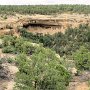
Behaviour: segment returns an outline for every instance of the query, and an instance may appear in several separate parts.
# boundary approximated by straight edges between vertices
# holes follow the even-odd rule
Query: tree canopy
[[[70,76],[70,75],[63,65],[60,63],[60,59],[56,57],[56,56],[55,52],[51,51],[50,49],[46,49],[42,47],[41,47],[37,49],[36,49],[34,54],[30,57],[32,58],[29,58],[24,54],[19,55],[16,59],[17,60],[19,64],[19,68],[20,72],[16,75],[18,75],[17,78],[17,88],[24,90],[65,90],[67,85],[69,84]]]
[[[20,5],[22,6],[18,5],[20,6],[16,5],[17,6],[13,5],[7,5],[9,6],[5,5],[1,5],[0,8],[0,13],[3,14],[13,14],[17,13],[24,14],[45,14],[45,15],[49,14],[53,14],[58,13],[59,14],[67,12],[66,13],[68,12],[73,13],[78,13],[82,14],[80,13],[89,14],[90,12],[90,5]]]

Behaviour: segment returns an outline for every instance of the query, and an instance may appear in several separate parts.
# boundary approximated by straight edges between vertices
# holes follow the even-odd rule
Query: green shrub
[[[13,63],[15,61],[11,58],[7,58],[7,62],[9,63]]]
[[[6,58],[0,58],[0,64],[1,64],[5,62],[6,62]]]
[[[81,48],[80,46],[80,49],[76,51],[73,55],[74,61],[75,59],[76,66],[78,69],[79,70],[90,70],[90,52],[89,52],[87,48],[86,50],[86,48],[82,46]]]
[[[4,63],[3,62],[3,59],[1,57],[0,59],[0,64]]]
[[[0,44],[0,48],[4,47],[2,46],[4,45]]]
[[[3,15],[3,19],[7,19],[7,18],[6,14],[4,17]]]
[[[25,43],[21,45],[22,51],[22,52],[26,54],[31,55],[34,53],[36,48],[38,48],[37,45],[32,45],[32,43],[30,42],[25,41]]]
[[[11,46],[7,46],[3,48],[2,51],[4,53],[14,53],[15,52],[15,48]]]
[[[51,51],[50,49],[46,49],[41,47],[39,47],[31,57],[31,58],[28,57],[24,54],[19,55],[16,59],[18,63],[19,67],[19,71],[20,71],[17,75],[16,84],[17,82],[16,87],[17,88],[23,90],[66,90],[66,87],[69,83],[70,79],[70,75],[66,69],[62,65],[60,62],[60,60],[55,56],[55,52]]]

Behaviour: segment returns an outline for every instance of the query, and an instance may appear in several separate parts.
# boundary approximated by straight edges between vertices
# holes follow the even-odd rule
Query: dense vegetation
[[[71,28],[68,28],[68,30],[66,30],[65,34],[64,34],[60,32],[53,35],[46,34],[46,35],[39,34],[37,33],[38,34],[33,34],[26,31],[26,29],[24,29],[18,30],[21,32],[21,36],[22,36],[30,40],[33,40],[33,42],[42,43],[43,43],[44,47],[48,47],[56,51],[60,56],[65,56],[63,55],[69,56],[67,55],[72,55],[72,53],[76,51],[76,50],[80,48],[80,46],[84,46],[83,45],[87,47],[89,50],[89,47],[88,47],[90,43],[90,28],[87,24],[85,25],[80,25],[79,28],[73,28],[75,29]]]
[[[1,38],[3,39],[2,48],[3,52],[8,53],[12,53],[16,55],[17,55],[15,59],[16,62],[17,60],[17,65],[19,69],[19,73],[18,71],[16,81],[17,82],[16,86],[16,90],[20,89],[23,90],[65,90],[69,83],[71,76],[70,78],[70,74],[67,70],[63,65],[61,62],[61,58],[56,56],[58,55],[53,51],[47,48],[45,48],[41,45],[39,44],[33,43],[30,41],[26,39],[22,38],[17,38],[14,36],[7,35]]]
[[[90,28],[87,24],[85,25],[80,25],[79,28],[68,28],[68,30],[66,30],[65,34],[64,34],[60,32],[53,35],[47,35],[49,34],[45,35],[40,34],[36,33],[38,34],[33,34],[29,32],[25,31],[27,30],[25,29],[18,30],[21,32],[21,36],[22,36],[30,40],[31,40],[36,43],[43,43],[44,47],[48,47],[55,51],[61,56],[71,59],[78,60],[76,64],[77,68],[81,70],[83,69],[85,70],[89,70],[90,66],[89,68],[90,62],[89,55],[90,47],[89,49],[90,41]],[[87,52],[84,52],[82,55],[82,49],[79,48],[84,47]],[[78,51],[76,50],[81,49]],[[77,52],[76,53],[76,54],[73,53]],[[85,58],[82,57],[86,56],[85,57]],[[81,67],[80,65],[81,62]]]
[[[27,29],[23,28],[18,30],[19,34],[20,32],[20,37],[13,36],[13,34],[12,33],[8,33],[12,35],[5,35],[0,37],[2,42],[0,44],[0,48],[2,48],[2,52],[5,53],[10,53],[14,55],[15,55],[15,58],[14,59],[8,58],[0,58],[0,69],[2,69],[2,63],[5,62],[11,63],[15,63],[19,69],[19,71],[16,75],[16,83],[15,90],[66,90],[67,86],[68,86],[71,79],[71,75],[73,74],[71,70],[73,67],[77,69],[77,72],[74,73],[74,75],[78,75],[79,71],[83,72],[84,71],[90,71],[90,26],[87,25],[89,24],[84,24],[86,25],[81,25],[77,28],[68,28],[65,33],[61,33],[61,32],[50,35],[48,34],[44,35],[39,33],[35,34],[28,32]],[[1,16],[5,19],[7,19],[7,14],[14,14],[18,13],[23,14],[46,14],[44,15],[52,14],[71,13],[77,13],[82,14],[80,13],[89,14],[90,12],[90,5],[41,5],[33,6],[35,5],[19,6],[7,6],[3,5],[5,6],[0,6],[0,14],[6,14]],[[8,26],[7,27],[8,29],[12,29],[12,27]],[[1,75],[0,78],[2,78]]]
[[[80,49],[76,51],[73,55],[73,57],[76,63],[76,65],[79,71],[80,70],[88,70],[89,72],[90,68],[90,51],[84,47],[82,47],[84,46],[80,47]]]
[[[60,61],[51,50],[42,48],[38,48],[33,55],[29,58],[28,58],[23,54],[18,56],[16,59],[18,62],[19,63],[19,67],[20,73],[17,74],[17,88],[20,88],[22,90],[65,90],[67,85],[69,84],[70,76],[68,72],[60,63]]]
[[[17,82],[16,86],[16,90],[20,89],[25,90],[66,90],[66,88],[68,85],[71,78],[71,74],[70,76],[71,71],[69,71],[69,69],[74,67],[77,68],[78,71],[82,71],[85,70],[90,71],[90,47],[89,49],[90,41],[90,28],[87,24],[85,25],[80,25],[79,28],[68,28],[64,34],[60,32],[53,35],[45,34],[47,35],[38,34],[40,33],[34,34],[29,32],[24,28],[18,30],[18,32],[20,32],[21,37],[18,38],[12,35],[6,35],[2,37],[3,42],[0,46],[1,47],[3,52],[6,53],[12,53],[16,55],[17,55],[14,61],[18,62],[16,63],[19,69],[19,71],[17,74],[16,82]],[[62,57],[58,57],[58,53],[60,56]],[[11,62],[11,60],[8,61]]]
[[[38,5],[37,6],[35,5],[36,6],[32,5],[23,6],[25,5],[19,6],[14,6],[16,5],[11,6],[7,6],[3,5],[5,6],[0,6],[0,13],[3,14],[12,14],[16,13],[25,14],[46,14],[44,15],[49,14],[51,14],[60,13],[58,14],[67,12],[76,13],[80,13],[89,14],[90,12],[90,6],[88,5]]]

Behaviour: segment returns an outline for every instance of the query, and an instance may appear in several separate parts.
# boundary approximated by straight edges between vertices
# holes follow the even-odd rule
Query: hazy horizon
[[[79,4],[86,5],[90,5],[90,1],[88,0],[0,0],[0,5],[48,5],[61,4]]]

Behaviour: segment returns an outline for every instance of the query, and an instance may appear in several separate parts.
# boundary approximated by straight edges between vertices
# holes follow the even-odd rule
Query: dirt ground
[[[90,90],[90,87],[88,86],[88,82],[72,82],[74,83],[69,83],[71,84],[68,89],[69,90]]]
[[[69,84],[68,90],[90,90],[90,87],[88,83],[88,80],[90,80],[90,71],[84,71],[81,75],[77,76],[73,76],[73,78],[71,82]]]
[[[7,80],[9,79],[5,80],[1,80],[0,83],[0,90],[13,90],[15,84],[14,77],[15,79],[15,74],[19,71],[17,67],[17,66],[14,65],[9,63],[5,63],[1,65],[6,68],[7,68],[10,76],[8,77],[11,79]],[[8,57],[13,58],[15,58],[15,55],[11,54],[6,54],[2,53],[2,49],[0,49],[0,58],[10,58]]]
[[[5,90],[13,90],[15,83],[14,78],[16,73],[18,72],[18,68],[14,65],[9,64],[5,64],[8,66],[11,76],[12,74],[12,79],[11,80],[7,82],[7,85]]]

